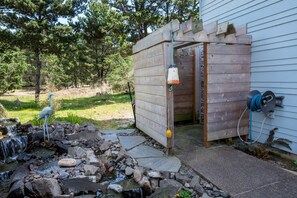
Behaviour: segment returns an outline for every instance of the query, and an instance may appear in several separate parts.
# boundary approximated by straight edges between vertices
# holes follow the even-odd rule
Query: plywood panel
[[[207,141],[209,141],[237,136],[236,129],[239,117],[246,105],[246,99],[249,92],[250,72],[250,46],[240,45],[217,45],[209,44],[207,47],[207,91],[206,95],[207,107],[207,113],[206,117],[207,121]],[[243,129],[241,134],[247,134],[247,130],[249,122],[247,112],[242,120],[240,125]]]

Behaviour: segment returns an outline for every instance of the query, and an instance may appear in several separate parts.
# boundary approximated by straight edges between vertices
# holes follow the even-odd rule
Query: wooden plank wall
[[[134,63],[135,87],[136,117],[136,127],[138,128],[156,140],[163,145],[167,147],[167,138],[165,134],[167,127],[167,108],[166,85],[167,67],[165,67],[165,57],[164,50],[165,44],[160,44],[149,48],[148,48],[133,55]]]
[[[207,141],[222,139],[237,136],[237,132],[236,129],[238,120],[242,112],[246,106],[246,98],[249,92],[250,82],[250,45],[230,45],[208,44],[206,46],[207,55],[206,64],[207,78],[206,92],[205,92],[207,100],[206,107],[207,112],[206,117],[207,137]],[[249,116],[248,118],[248,111],[243,118],[240,125],[241,127],[241,134],[248,134]]]
[[[175,55],[175,63],[178,68],[180,83],[179,85],[175,86],[174,91],[174,121],[180,121],[193,120],[194,108],[194,66],[195,62],[194,61],[194,55],[192,47],[187,49],[179,49]]]

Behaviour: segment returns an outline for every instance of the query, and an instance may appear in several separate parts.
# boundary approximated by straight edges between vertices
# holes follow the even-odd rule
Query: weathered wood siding
[[[246,101],[246,96],[249,92],[250,70],[250,46],[244,45],[229,45],[207,44],[204,50],[206,51],[207,55],[205,60],[206,78],[206,104],[205,102],[207,112],[205,115],[206,126],[207,130],[207,141],[209,141],[237,136],[236,129],[238,120],[245,107]],[[241,122],[241,134],[248,134],[248,118],[246,115]]]
[[[166,86],[166,78],[167,74],[165,64],[166,60],[164,46],[166,44],[159,44],[139,52],[133,55],[134,61],[135,89],[136,115],[136,127],[138,128],[165,146],[167,146],[167,139],[165,135],[165,132],[167,128],[167,109]]]
[[[285,96],[284,105],[284,109],[276,108],[275,119],[268,119],[264,127],[263,134],[259,140],[263,142],[267,139],[269,132],[273,127],[279,128],[275,135],[276,138],[285,138],[292,141],[292,151],[286,150],[297,154],[297,134],[296,130],[297,112],[297,93],[296,89],[297,85],[297,54],[297,39],[296,35],[297,31],[297,1],[285,0],[242,0],[238,1],[232,0],[223,0],[219,1],[211,0],[200,0],[200,6],[201,15],[204,25],[217,20],[219,24],[228,21],[238,25],[247,23],[247,32],[253,39],[251,53],[251,90],[257,89],[263,92],[270,90],[276,93],[276,95],[281,95]],[[258,136],[261,123],[264,117],[263,113],[254,113],[252,127],[254,137]],[[229,90],[231,86],[225,86],[224,90]],[[241,89],[237,86],[231,89]]]
[[[185,54],[181,49],[175,56],[175,62],[178,69],[180,81],[180,84],[174,87],[174,120],[177,121],[193,120],[194,108],[194,63],[195,65],[194,59],[193,50],[189,48]]]

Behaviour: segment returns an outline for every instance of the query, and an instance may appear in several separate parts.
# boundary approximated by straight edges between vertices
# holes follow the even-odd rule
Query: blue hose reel
[[[264,124],[267,117],[270,118],[274,118],[274,108],[279,107],[283,108],[283,102],[284,96],[275,96],[275,94],[271,91],[267,91],[263,94],[261,94],[258,90],[254,90],[249,93],[249,94],[247,98],[247,106],[243,112],[242,113],[238,121],[237,126],[237,134],[241,141],[247,144],[251,144],[258,141],[258,140],[261,136],[263,129]],[[250,117],[249,138],[249,142],[244,141],[241,137],[240,132],[240,123],[243,116],[247,109],[250,109]],[[255,138],[252,137],[252,115],[254,111],[258,112],[262,112],[261,111],[266,115],[262,122],[260,130],[259,135]]]
[[[275,94],[271,91],[267,91],[262,95],[258,90],[254,90],[250,92],[247,99],[247,107],[252,111],[258,111],[258,112],[262,111],[267,117],[272,118],[273,118],[273,115],[275,107],[279,107],[283,108],[283,102],[284,96],[275,96]]]

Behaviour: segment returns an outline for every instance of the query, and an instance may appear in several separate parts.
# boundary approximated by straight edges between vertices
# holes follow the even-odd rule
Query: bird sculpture
[[[55,94],[51,93],[48,96],[48,100],[50,104],[50,106],[48,107],[43,108],[43,109],[40,113],[38,117],[38,120],[40,120],[44,118],[43,130],[44,136],[44,141],[46,138],[47,137],[48,142],[50,139],[48,131],[48,121],[51,116],[53,113],[54,106],[53,102],[51,98],[53,96],[55,96]]]

